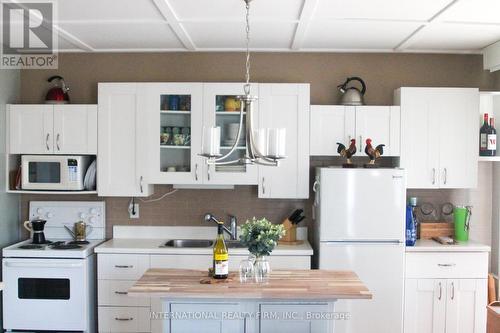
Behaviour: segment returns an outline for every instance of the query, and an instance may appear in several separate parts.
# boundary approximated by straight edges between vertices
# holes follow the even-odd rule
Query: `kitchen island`
[[[353,271],[302,270],[277,270],[272,272],[268,283],[263,284],[249,283],[240,283],[236,272],[232,273],[227,281],[213,284],[201,284],[200,281],[207,278],[207,272],[198,270],[160,269],[152,269],[148,270],[128,291],[128,296],[151,297],[152,307],[152,331],[169,333],[186,332],[240,332],[244,333],[257,332],[265,333],[269,332],[276,333],[312,332],[317,333],[334,331],[334,321],[339,320],[349,320],[349,313],[334,313],[334,302],[339,299],[369,299],[373,296]]]

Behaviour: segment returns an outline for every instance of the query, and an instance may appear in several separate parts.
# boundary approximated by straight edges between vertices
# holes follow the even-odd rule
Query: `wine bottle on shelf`
[[[228,259],[229,259],[227,247],[224,240],[223,229],[223,221],[218,222],[218,233],[216,241],[213,250],[213,278],[218,279],[226,279],[228,276]]]
[[[488,154],[488,133],[489,135],[488,113],[485,113],[483,117],[484,117],[483,124],[480,129],[480,143],[479,152],[480,156],[492,156]]]
[[[491,117],[488,131],[487,140],[488,140],[487,145],[488,156],[496,156],[496,139],[497,135],[496,134],[496,130],[494,124],[494,119],[495,118]]]

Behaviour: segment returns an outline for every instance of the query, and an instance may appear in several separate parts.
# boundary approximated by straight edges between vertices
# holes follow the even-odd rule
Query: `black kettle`
[[[364,96],[366,92],[366,85],[362,79],[358,77],[348,77],[345,82],[337,87],[342,94],[340,104],[345,105],[353,105],[355,106],[360,105],[364,105]],[[357,81],[362,85],[361,90],[356,87],[351,86],[351,87],[346,86],[352,81]]]

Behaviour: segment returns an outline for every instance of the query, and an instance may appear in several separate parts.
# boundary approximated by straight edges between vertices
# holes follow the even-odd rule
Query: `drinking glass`
[[[255,273],[254,274],[256,283],[266,283],[268,282],[271,271],[270,265],[269,262],[265,256],[261,256],[256,258],[254,266]]]
[[[250,257],[246,259],[245,259],[240,262],[239,271],[240,282],[243,283],[247,283],[252,282],[254,275],[254,264],[251,257]]]

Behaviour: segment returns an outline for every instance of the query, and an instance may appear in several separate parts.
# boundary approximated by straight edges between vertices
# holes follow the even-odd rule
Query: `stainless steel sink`
[[[215,242],[211,240],[197,239],[173,239],[168,241],[162,246],[166,247],[183,248],[203,248],[212,247],[214,243]]]
[[[227,247],[230,248],[245,248],[246,246],[242,244],[239,240],[226,240],[225,242]]]
[[[214,240],[196,239],[173,239],[168,241],[164,244],[160,246],[162,247],[185,248],[206,248],[213,247],[214,243]],[[225,243],[228,248],[246,248],[239,240],[226,240]]]

